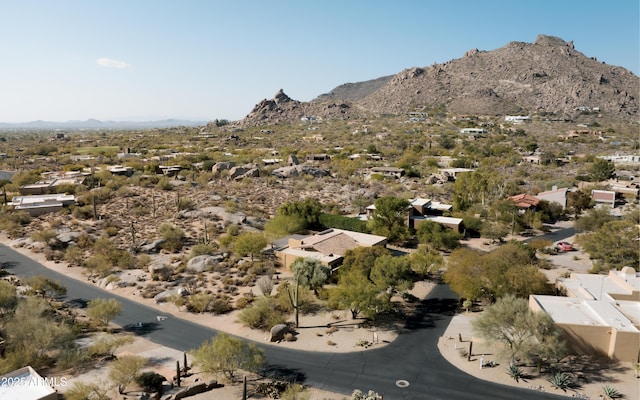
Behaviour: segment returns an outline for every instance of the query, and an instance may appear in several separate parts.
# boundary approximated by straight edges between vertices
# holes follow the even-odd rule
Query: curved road
[[[280,376],[329,391],[350,395],[355,388],[366,390],[371,389],[384,394],[386,399],[491,400],[512,400],[520,398],[561,399],[565,397],[486,382],[468,375],[449,364],[440,354],[437,348],[437,341],[448,325],[455,309],[455,295],[445,286],[437,286],[423,303],[420,314],[409,321],[405,330],[394,342],[380,349],[348,353],[323,353],[298,351],[262,344],[267,357],[267,374]],[[11,273],[24,278],[36,275],[43,275],[53,279],[67,287],[66,301],[81,305],[94,298],[116,298],[123,303],[122,313],[113,322],[158,344],[183,351],[193,349],[216,334],[216,330],[164,314],[157,310],[55,272],[6,246],[0,245],[0,265]],[[398,380],[405,380],[409,385],[397,385]]]

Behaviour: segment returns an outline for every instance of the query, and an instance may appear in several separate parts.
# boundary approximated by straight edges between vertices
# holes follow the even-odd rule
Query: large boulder
[[[140,252],[149,254],[152,253],[158,253],[162,245],[166,241],[163,239],[157,239],[150,243],[146,244],[142,244],[140,247]]]
[[[240,180],[246,177],[255,177],[259,176],[259,167],[255,164],[248,164],[240,166],[236,166],[230,169],[228,175],[227,179],[232,180]]]
[[[82,233],[80,232],[74,231],[76,232],[63,232],[58,234],[56,238],[58,242],[59,242],[65,247],[66,247],[71,243],[75,241]]]
[[[278,342],[284,340],[285,336],[289,331],[289,329],[288,325],[284,324],[277,324],[272,327],[270,331],[269,342]]]
[[[203,272],[209,270],[225,258],[221,255],[201,255],[192,258],[187,262],[186,270],[192,272]]]
[[[214,174],[218,174],[224,170],[228,170],[234,167],[236,163],[229,161],[227,162],[219,162],[213,165],[212,170],[211,172]]]
[[[326,170],[306,165],[293,165],[279,168],[272,171],[272,175],[282,178],[286,178],[305,175],[310,175],[316,177],[321,177],[328,176],[329,172]]]
[[[183,297],[189,295],[189,291],[182,287],[178,287],[180,288],[169,289],[162,292],[154,296],[154,303],[162,303],[170,300],[173,296],[178,295]]]

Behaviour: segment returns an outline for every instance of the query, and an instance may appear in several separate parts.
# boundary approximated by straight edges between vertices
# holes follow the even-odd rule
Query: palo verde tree
[[[121,312],[122,304],[117,300],[113,298],[109,299],[105,299],[97,298],[89,302],[87,308],[87,316],[96,321],[103,326],[107,326],[111,320],[117,316]]]
[[[308,258],[298,258],[291,266],[294,276],[294,283],[293,287],[287,285],[287,293],[291,306],[294,310],[295,322],[295,326],[299,327],[299,300],[300,302],[299,292],[300,286],[311,288],[317,295],[317,289],[323,285],[327,280],[330,271],[328,267],[322,265],[319,260]]]
[[[451,229],[445,228],[441,225],[432,221],[423,221],[418,226],[416,230],[416,235],[420,244],[426,244],[437,250],[445,250],[450,251],[460,246],[460,241],[462,235]]]
[[[525,298],[518,298],[512,295],[506,295],[485,309],[481,315],[472,321],[473,330],[481,337],[491,343],[499,343],[504,345],[504,352],[512,364],[516,358],[526,357],[530,354],[540,356],[545,360],[552,357],[560,358],[564,353],[564,343],[552,319],[547,313],[531,311]]]
[[[255,256],[260,256],[262,251],[267,245],[267,240],[263,233],[257,232],[244,232],[237,236],[233,245],[234,250],[241,256],[244,257],[248,255],[251,257],[251,263],[253,263]]]
[[[611,269],[620,269],[629,265],[638,271],[638,261],[640,258],[640,250],[637,239],[638,235],[637,223],[629,219],[624,219],[606,222],[600,228],[593,232],[583,234],[578,238],[578,242],[594,261],[594,272],[599,271],[607,271]]]
[[[209,341],[202,344],[199,348],[192,351],[195,363],[199,366],[201,371],[206,373],[213,374],[221,373],[225,377],[233,382],[236,374],[238,370],[244,370],[252,372],[257,372],[265,364],[265,358],[264,351],[252,343],[245,342],[238,338],[229,335],[225,333],[220,332]]]
[[[546,276],[539,270],[538,266],[541,261],[536,258],[534,249],[517,242],[510,242],[489,253],[483,253],[468,249],[457,249],[452,252],[443,279],[450,285],[451,289],[463,298],[473,300],[484,298],[492,301],[509,294],[525,297],[531,294],[542,294],[551,293]]]
[[[146,363],[146,359],[142,357],[134,355],[125,355],[112,362],[109,368],[108,376],[115,385],[117,385],[119,394],[124,394],[126,386],[130,384],[140,372]]]

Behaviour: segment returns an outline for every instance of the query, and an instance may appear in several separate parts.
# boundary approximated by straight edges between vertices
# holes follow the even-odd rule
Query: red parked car
[[[563,252],[572,251],[574,250],[572,244],[567,242],[558,242],[556,245],[556,247],[559,252]]]

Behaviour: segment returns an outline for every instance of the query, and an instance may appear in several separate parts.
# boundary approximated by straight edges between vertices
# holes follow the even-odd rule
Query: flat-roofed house
[[[0,376],[0,399],[31,400],[58,400],[58,392],[51,386],[51,382],[39,375],[32,367],[27,366]],[[64,382],[60,380],[60,385]]]
[[[568,297],[533,295],[529,297],[530,310],[547,312],[564,332],[572,349],[583,354],[591,354],[595,351],[615,360],[636,362],[640,352],[640,274],[631,267],[626,267],[619,271],[610,271],[608,275],[590,274],[572,274],[570,278],[559,278],[557,284],[559,289],[565,292]]]
[[[63,194],[46,194],[42,195],[20,196],[14,196],[11,201],[6,205],[13,206],[15,210],[24,210],[32,216],[41,215],[47,213],[56,212],[64,208],[64,207],[75,203],[75,196]]]
[[[295,236],[288,239],[287,244],[274,250],[276,256],[280,264],[288,269],[297,258],[311,258],[319,260],[323,264],[335,269],[341,264],[345,252],[359,247],[386,246],[387,241],[386,237],[333,228],[308,236]]]

